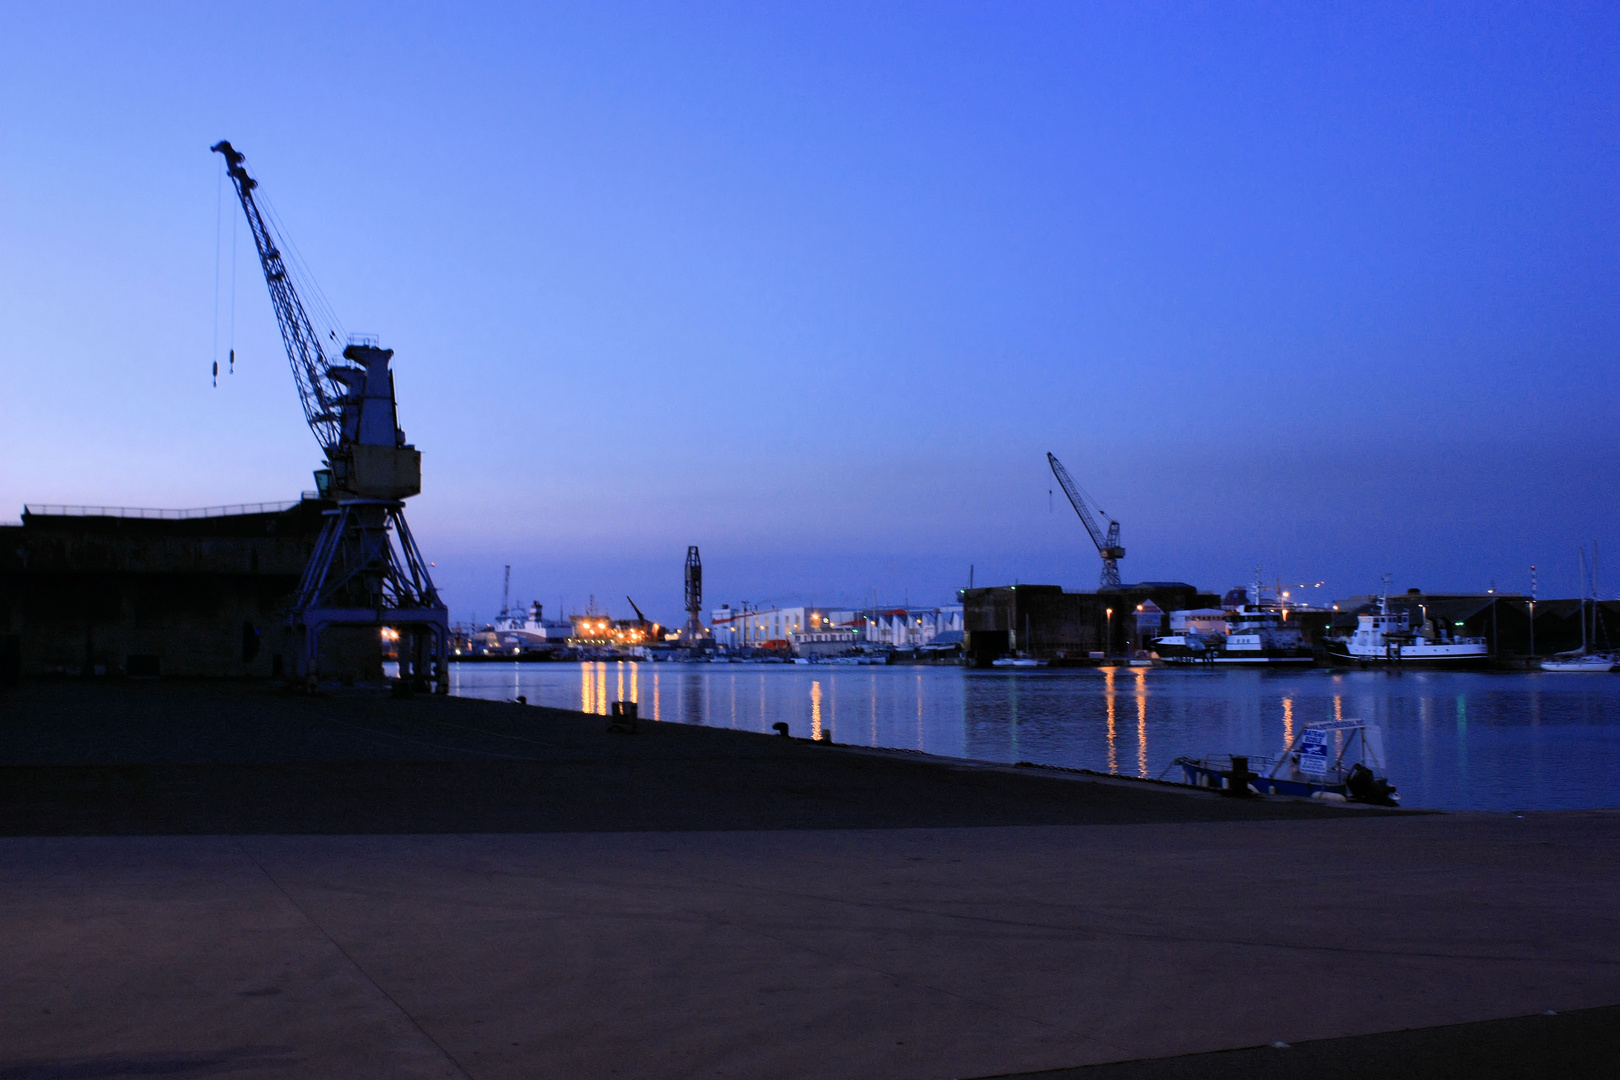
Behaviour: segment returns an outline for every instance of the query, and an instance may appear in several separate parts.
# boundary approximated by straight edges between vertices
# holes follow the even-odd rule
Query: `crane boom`
[[[1094,543],[1102,560],[1100,588],[1121,587],[1117,560],[1125,555],[1125,550],[1119,543],[1120,525],[1098,507],[1096,513],[1108,522],[1106,533],[1100,528],[1084,494],[1055,455],[1049,452],[1047,456],[1052,471]]]
[[[336,455],[342,434],[340,404],[327,387],[331,367],[303,304],[292,283],[281,250],[281,244],[261,212],[253,193],[258,184],[244,168],[245,157],[227,141],[221,141],[210,149],[222,154],[251,230],[295,379],[305,417],[320,446],[330,456]]]

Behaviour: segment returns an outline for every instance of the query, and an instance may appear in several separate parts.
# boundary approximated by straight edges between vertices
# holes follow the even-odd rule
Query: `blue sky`
[[[239,211],[220,200],[219,138],[236,143],[343,323],[395,348],[402,426],[424,452],[425,488],[409,515],[457,618],[493,613],[507,562],[518,597],[627,613],[627,592],[655,617],[677,620],[685,545],[703,545],[710,602],[941,602],[967,578],[1094,587],[1098,563],[1045,467],[1051,449],[1123,525],[1125,579],[1179,579],[1220,590],[1251,575],[1326,582],[1333,598],[1371,590],[1386,570],[1400,587],[1525,589],[1534,562],[1546,595],[1576,592],[1575,546],[1593,540],[1620,559],[1614,444],[1620,281],[1620,13],[1606,5],[793,5],[5,5],[0,15],[0,517],[30,501],[183,507],[296,497],[317,463]],[[238,354],[237,373],[209,387],[216,337]],[[238,247],[231,323],[232,223]]]

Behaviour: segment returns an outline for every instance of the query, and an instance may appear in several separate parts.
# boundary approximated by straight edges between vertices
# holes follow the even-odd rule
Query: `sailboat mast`
[[[1581,653],[1584,657],[1588,651],[1585,609],[1585,604],[1587,588],[1587,575],[1584,544],[1578,551],[1580,566],[1580,625],[1582,637]]]

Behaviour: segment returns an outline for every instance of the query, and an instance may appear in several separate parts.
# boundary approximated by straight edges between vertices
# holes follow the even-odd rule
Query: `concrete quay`
[[[1381,813],[1218,797],[1014,770],[959,767],[752,735],[659,725],[634,736],[606,734],[602,718],[493,703],[349,696],[281,699],[249,687],[149,685],[30,684],[0,701],[0,1076],[967,1077],[1061,1069],[1074,1076],[1218,1075],[1221,1060],[1252,1075],[1286,1075],[1318,1045],[1401,1076],[1379,1053],[1402,1044],[1430,1076],[1458,1055],[1421,1056],[1463,1029],[1434,1027],[1494,1020],[1466,1037],[1512,1076],[1548,1059],[1539,1016],[1620,1003],[1620,812],[1496,815]],[[1612,1025],[1590,1019],[1565,1031],[1559,1075],[1611,1075],[1619,1044]],[[1278,1041],[1300,1048],[1255,1061],[1211,1053]]]

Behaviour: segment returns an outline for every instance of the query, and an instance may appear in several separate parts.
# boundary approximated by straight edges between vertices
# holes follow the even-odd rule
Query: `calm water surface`
[[[809,736],[828,728],[838,742],[922,750],[933,754],[1008,762],[1031,761],[1142,776],[1161,776],[1177,755],[1277,754],[1304,724],[1334,718],[1358,718],[1382,724],[1390,774],[1407,806],[1495,810],[1591,808],[1620,805],[1620,675],[1334,672],[1189,671],[1139,668],[1012,672],[905,666],[873,667],[609,662],[452,665],[452,693],[502,700],[524,695],[530,703],[606,714],[611,700],[637,700],[643,717],[764,732],[785,719],[795,735]]]

